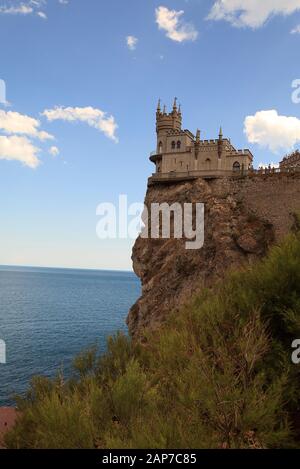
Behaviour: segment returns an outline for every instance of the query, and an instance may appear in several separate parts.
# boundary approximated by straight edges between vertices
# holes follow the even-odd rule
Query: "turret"
[[[173,109],[173,113],[177,113],[178,112],[177,109],[177,99],[175,96],[174,100]]]
[[[200,131],[198,128],[196,132],[195,149],[195,157],[197,161],[198,157],[200,149]]]
[[[157,143],[157,153],[160,154],[164,153],[167,145],[167,136],[168,132],[173,130],[177,131],[181,131],[182,118],[180,105],[177,109],[177,97],[174,100],[172,112],[167,113],[166,106],[163,107],[163,112],[161,112],[161,102],[159,99],[156,114],[156,121]]]
[[[223,136],[222,127],[220,127],[218,143],[218,158],[221,159],[223,151]]]
[[[159,102],[157,110],[156,128],[158,136],[159,137],[165,136],[168,130],[176,130],[180,131],[181,129],[182,120],[181,109],[177,109],[177,98],[174,99],[173,109],[172,112],[168,114],[164,105],[163,113],[161,113],[160,106],[160,100]]]
[[[159,98],[157,108],[157,112],[156,113],[158,117],[161,113],[161,101]]]

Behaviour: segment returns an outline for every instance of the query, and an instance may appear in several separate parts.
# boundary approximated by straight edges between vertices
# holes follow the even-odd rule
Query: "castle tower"
[[[181,131],[182,119],[181,108],[177,109],[177,98],[175,97],[172,112],[167,113],[165,105],[162,113],[161,111],[161,103],[159,99],[156,114],[156,121],[157,143],[157,152],[162,153],[166,147],[166,139],[168,132],[173,130],[177,131]]]

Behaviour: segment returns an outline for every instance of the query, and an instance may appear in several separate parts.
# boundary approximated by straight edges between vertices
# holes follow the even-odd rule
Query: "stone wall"
[[[290,174],[280,174],[258,175],[252,178],[247,178],[242,181],[236,181],[237,194],[239,194],[246,210],[251,211],[271,223],[274,229],[275,238],[278,240],[289,231],[294,221],[293,213],[300,210],[300,173]]]
[[[300,174],[271,174],[267,175],[258,175],[242,179],[226,178],[207,181],[200,178],[192,181],[166,185],[157,184],[148,188],[145,202],[148,207],[153,202],[174,204],[174,202],[187,203],[201,202],[205,204],[205,243],[202,249],[195,251],[186,251],[185,240],[165,239],[144,239],[138,238],[133,249],[133,266],[142,283],[142,296],[130,310],[128,320],[129,330],[133,337],[141,339],[145,330],[155,330],[167,318],[171,311],[176,310],[188,301],[193,294],[205,287],[209,287],[224,276],[225,272],[256,261],[264,255],[271,244],[280,240],[292,227],[294,220],[293,213],[300,210]]]

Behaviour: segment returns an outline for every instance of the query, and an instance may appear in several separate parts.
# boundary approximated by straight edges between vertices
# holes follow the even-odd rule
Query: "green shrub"
[[[170,315],[168,322],[156,334],[148,334],[147,346],[136,344],[121,333],[108,340],[107,352],[101,357],[97,357],[96,349],[92,348],[74,360],[75,372],[72,378],[65,381],[60,372],[54,381],[42,378],[34,379],[25,397],[17,399],[21,415],[15,427],[6,437],[6,445],[10,448],[230,448],[272,448],[295,447],[299,441],[299,429],[293,426],[293,416],[300,405],[300,398],[297,386],[299,379],[299,368],[291,363],[291,341],[300,337],[300,235],[295,233],[288,236],[280,245],[273,248],[264,260],[242,271],[230,273],[213,291],[204,291],[178,313]]]

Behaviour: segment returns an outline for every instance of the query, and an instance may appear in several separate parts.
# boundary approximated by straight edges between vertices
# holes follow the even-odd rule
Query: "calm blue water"
[[[64,373],[68,375],[73,357],[83,349],[97,342],[101,351],[106,349],[106,337],[120,330],[127,332],[125,321],[129,309],[140,295],[140,282],[133,273],[119,272],[33,268],[20,268],[0,267],[0,338],[6,342],[7,352],[7,364],[0,364],[0,405],[12,404],[11,395],[16,392],[20,393],[27,389],[31,376],[38,374],[52,376],[63,365]]]

